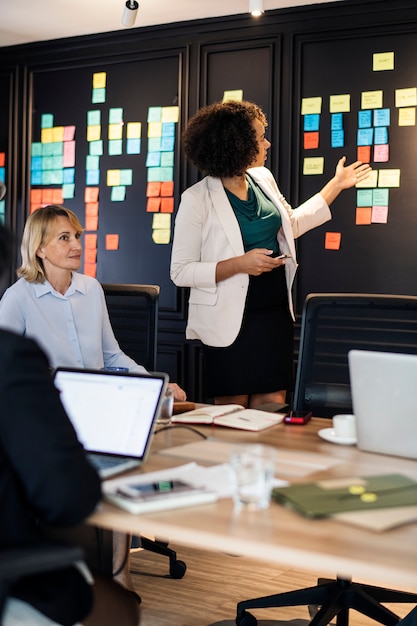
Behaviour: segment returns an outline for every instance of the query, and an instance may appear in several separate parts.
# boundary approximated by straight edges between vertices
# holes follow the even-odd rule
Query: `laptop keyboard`
[[[88,458],[96,470],[101,470],[109,468],[115,467],[121,464],[126,463],[126,459],[102,455],[99,454],[89,453]]]

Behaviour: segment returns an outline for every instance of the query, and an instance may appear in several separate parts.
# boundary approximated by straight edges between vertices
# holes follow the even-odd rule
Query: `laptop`
[[[61,400],[73,425],[79,440],[85,448],[89,459],[103,479],[142,465],[145,461],[150,448],[154,427],[158,418],[168,381],[168,375],[164,373],[140,374],[125,372],[112,372],[61,367],[54,371],[54,384],[60,392]]]
[[[356,417],[357,445],[361,450],[402,457],[417,459],[417,355],[359,350],[351,350],[348,355],[353,411]]]

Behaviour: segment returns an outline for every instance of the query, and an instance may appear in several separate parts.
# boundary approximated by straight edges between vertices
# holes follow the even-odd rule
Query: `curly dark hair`
[[[258,153],[256,134],[253,123],[256,118],[266,127],[267,123],[265,115],[259,106],[251,102],[245,101],[228,101],[213,103],[202,108],[191,118],[182,136],[183,144],[186,156],[202,173],[216,177],[230,177],[243,175],[246,170],[254,160]]]

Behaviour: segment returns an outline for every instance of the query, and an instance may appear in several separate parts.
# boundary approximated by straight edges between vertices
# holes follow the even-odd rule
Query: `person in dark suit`
[[[1,547],[30,546],[43,541],[46,527],[65,528],[79,524],[93,511],[101,497],[100,479],[88,460],[61,403],[58,392],[51,379],[47,358],[35,341],[0,328],[0,504],[2,513],[0,517],[0,543]],[[36,624],[43,621],[45,616],[54,624],[69,626],[82,622],[85,626],[119,625],[135,626],[139,619],[137,603],[131,594],[115,582],[99,574],[92,575],[84,562],[78,567],[72,567],[56,572],[23,578],[13,585],[1,624],[21,623]],[[0,278],[3,274],[10,254],[10,233],[0,224]]]

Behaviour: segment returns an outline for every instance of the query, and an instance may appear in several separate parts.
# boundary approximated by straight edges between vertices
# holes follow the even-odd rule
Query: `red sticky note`
[[[161,183],[159,182],[149,182],[147,183],[146,196],[149,197],[159,197],[161,194],[160,195]]]
[[[357,160],[359,160],[363,162],[364,163],[370,163],[371,151],[371,147],[369,146],[358,146],[357,149]]]
[[[46,205],[48,204],[52,204],[53,202],[53,190],[51,189],[43,189],[42,192],[42,203]]]
[[[356,210],[356,224],[358,225],[371,224],[372,207],[357,207]]]
[[[160,205],[161,199],[160,197],[149,197],[147,201],[147,205],[146,210],[148,212],[159,212]]]
[[[52,203],[58,205],[62,205],[63,203],[63,195],[62,190],[61,188],[57,188],[52,190],[52,196],[53,198]]]
[[[84,255],[84,262],[87,264],[94,264],[96,263],[97,253],[96,249],[85,248],[83,253]]]
[[[30,202],[32,203],[36,203],[41,204],[42,200],[42,190],[40,189],[31,189],[30,194]]]
[[[106,234],[106,250],[117,250],[119,246],[119,235],[117,234]]]
[[[98,200],[99,192],[99,188],[97,187],[86,187],[85,189],[84,198],[84,202],[87,203],[97,202]]]
[[[95,278],[96,276],[96,271],[97,267],[95,263],[84,263],[84,274]]]
[[[162,198],[161,199],[161,205],[160,209],[161,213],[173,213],[174,209],[174,198],[172,197],[164,197]]]
[[[169,196],[173,196],[174,194],[174,182],[172,181],[165,181],[161,183],[161,190],[160,194],[162,197]]]
[[[85,230],[88,231],[97,231],[98,229],[98,217],[96,216],[86,216],[85,221]]]
[[[338,250],[340,249],[341,237],[341,233],[339,232],[326,232],[325,237],[325,249],[332,250]]]
[[[97,202],[87,202],[85,206],[85,215],[88,216],[96,216],[98,215],[98,211],[99,203]]]
[[[4,167],[5,165],[5,152],[0,152],[0,167]]]
[[[95,234],[85,234],[84,237],[84,248],[87,249],[97,249],[97,235]]]
[[[304,149],[315,149],[319,147],[319,132],[305,132],[304,135]]]

